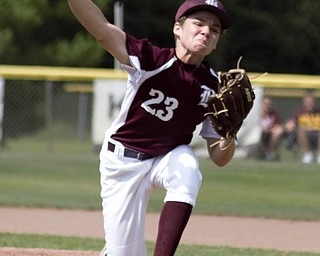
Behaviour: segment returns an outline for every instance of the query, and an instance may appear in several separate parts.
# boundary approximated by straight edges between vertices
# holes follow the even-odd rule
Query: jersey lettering
[[[207,102],[209,98],[213,93],[214,95],[214,90],[205,85],[203,85],[201,86],[202,92],[200,96],[200,102],[197,104],[206,108],[207,106]]]
[[[169,121],[173,116],[173,110],[177,108],[178,107],[178,103],[177,99],[170,97],[165,97],[165,95],[159,90],[151,89],[149,93],[149,94],[152,98],[148,100],[141,104],[141,108],[142,107],[149,113],[154,116],[158,117],[160,120],[165,121]],[[165,110],[156,108],[152,105],[157,105],[162,104],[163,102],[165,106]]]

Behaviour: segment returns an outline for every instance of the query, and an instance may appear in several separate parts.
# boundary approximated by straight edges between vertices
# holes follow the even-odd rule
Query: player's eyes
[[[220,33],[220,29],[216,27],[212,27],[211,29],[210,27],[210,31],[214,33]]]
[[[194,21],[196,22],[193,22],[193,24],[200,27],[204,25],[200,22],[198,21]]]

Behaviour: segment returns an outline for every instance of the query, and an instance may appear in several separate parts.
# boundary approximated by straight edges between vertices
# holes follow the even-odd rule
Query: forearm
[[[212,140],[208,140],[208,152],[211,159],[215,164],[221,167],[225,165],[230,162],[234,154],[235,148],[235,140],[233,139],[229,140],[224,139],[213,142]]]
[[[80,23],[86,28],[88,32],[94,36],[98,41],[102,39],[103,37],[103,29],[107,24],[108,22],[99,8],[90,0],[68,0],[69,5],[71,9],[71,10]]]
[[[126,34],[119,28],[109,22],[104,16],[100,9],[90,0],[68,0],[71,9],[75,16],[79,21],[87,30],[90,34],[94,36],[101,46],[122,64],[130,65],[130,63],[126,47]]]

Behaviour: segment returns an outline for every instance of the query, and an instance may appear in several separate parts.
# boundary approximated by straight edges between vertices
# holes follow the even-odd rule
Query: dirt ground
[[[296,221],[286,221],[258,218],[243,218],[193,215],[190,220],[182,238],[181,243],[186,244],[195,244],[217,246],[228,246],[242,248],[260,248],[287,251],[312,252],[320,253],[320,222]],[[101,211],[87,211],[44,209],[10,208],[0,208],[0,232],[19,233],[43,234],[99,238],[103,238],[103,226]],[[40,249],[2,248],[0,244],[0,256],[7,256],[94,256],[98,256],[100,252],[86,251],[71,251]],[[157,231],[158,214],[148,214],[146,222],[146,240],[154,242]]]

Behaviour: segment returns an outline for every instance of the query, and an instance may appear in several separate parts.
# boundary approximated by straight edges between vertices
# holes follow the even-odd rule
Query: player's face
[[[315,104],[314,99],[312,96],[305,96],[304,100],[303,101],[304,105],[304,109],[307,111],[312,111],[314,107]]]
[[[196,54],[200,55],[204,57],[211,53],[216,47],[221,33],[221,22],[219,18],[211,12],[207,11],[197,11],[188,16],[186,20],[182,24],[175,27],[175,33],[178,37],[183,48],[188,52],[192,54]]]
[[[263,101],[263,111],[265,112],[269,112],[271,108],[272,103],[271,99],[267,98],[264,98]]]

